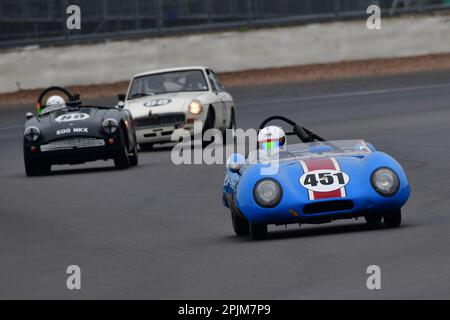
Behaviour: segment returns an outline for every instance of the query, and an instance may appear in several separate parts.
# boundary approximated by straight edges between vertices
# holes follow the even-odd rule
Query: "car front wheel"
[[[50,173],[51,169],[51,165],[47,163],[45,163],[38,161],[33,161],[30,157],[25,154],[24,158],[25,170],[26,175],[30,177],[35,176],[42,175]]]
[[[232,142],[235,143],[236,141],[234,134],[236,127],[236,122],[234,110],[232,110],[231,113],[231,117],[229,127],[223,131],[223,141],[224,145],[225,145]],[[230,130],[232,134],[231,137],[233,139],[227,139],[227,129]]]
[[[138,152],[137,145],[135,145],[135,146],[132,153],[129,157],[129,162],[131,166],[137,166],[139,161],[138,156]]]
[[[384,213],[383,217],[385,226],[389,228],[395,228],[400,226],[402,220],[401,215],[401,210],[400,209],[393,211]]]
[[[210,144],[211,144],[211,141],[205,141],[203,138],[206,131],[214,128],[215,121],[215,117],[214,110],[211,106],[208,111],[207,116],[205,122],[203,126],[202,135],[202,147],[205,148]]]
[[[248,235],[249,233],[249,224],[248,220],[247,220],[231,210],[231,216],[233,228],[236,235],[239,236]]]
[[[250,234],[253,240],[263,240],[267,238],[267,225],[263,224],[258,224],[250,223],[250,229],[249,227]]]
[[[383,216],[380,214],[369,214],[364,217],[367,223],[370,227],[374,227],[379,225],[382,221]]]
[[[151,143],[141,143],[143,144],[139,144],[140,149],[144,151],[149,151],[153,150],[153,146],[155,146]]]
[[[114,159],[115,167],[120,170],[129,168],[130,164],[128,153],[128,148],[124,133],[122,129],[121,130],[121,144],[120,149],[118,153],[115,157]]]

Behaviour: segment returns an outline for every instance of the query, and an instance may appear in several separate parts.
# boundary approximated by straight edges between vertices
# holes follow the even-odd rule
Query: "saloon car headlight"
[[[263,179],[256,183],[254,190],[254,196],[256,203],[262,207],[270,208],[277,206],[281,200],[282,196],[282,189],[279,183],[272,179]]]
[[[105,121],[104,119],[103,125],[102,125],[105,132],[109,134],[112,134],[116,132],[118,128],[118,124],[116,120],[114,119],[106,119]]]
[[[385,196],[393,196],[398,190],[400,185],[398,175],[392,170],[388,168],[379,168],[373,172],[371,178],[371,182],[373,187],[380,195]]]
[[[200,101],[195,100],[190,103],[189,108],[190,113],[197,115],[201,113],[203,109],[201,104]]]
[[[36,127],[32,126],[25,129],[24,134],[25,139],[30,142],[36,141],[39,138],[40,134],[40,130]]]

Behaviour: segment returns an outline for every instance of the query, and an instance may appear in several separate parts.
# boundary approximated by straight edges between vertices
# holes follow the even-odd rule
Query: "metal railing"
[[[409,12],[425,12],[435,10],[450,9],[450,0],[246,0],[94,0],[0,0],[0,47],[11,47],[37,44],[41,45],[87,41],[100,41],[109,39],[164,35],[176,33],[183,33],[233,29],[244,29],[250,27],[284,25],[367,17],[366,8],[372,4],[380,5],[384,16]],[[68,15],[65,11],[69,5],[78,5],[81,10],[81,30],[70,30],[65,26]]]

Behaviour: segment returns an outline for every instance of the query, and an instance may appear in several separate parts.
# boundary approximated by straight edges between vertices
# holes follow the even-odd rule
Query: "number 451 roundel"
[[[343,172],[329,169],[331,170],[318,170],[310,171],[306,173],[301,176],[300,181],[301,185],[307,189],[316,192],[328,192],[337,190],[343,188],[349,181],[349,176]]]

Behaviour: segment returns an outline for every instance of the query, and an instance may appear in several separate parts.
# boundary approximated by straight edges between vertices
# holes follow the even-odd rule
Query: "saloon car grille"
[[[308,204],[304,206],[303,211],[304,215],[310,214],[314,214],[330,212],[343,211],[352,210],[354,206],[352,201],[348,200],[333,200],[335,201],[330,201],[314,203]]]
[[[60,150],[80,149],[87,148],[105,146],[105,142],[103,139],[89,138],[70,138],[72,139],[59,140],[51,142],[40,146],[41,152],[55,151]]]
[[[134,120],[135,127],[138,128],[150,127],[167,126],[165,125],[170,126],[180,124],[185,122],[185,114],[182,113],[176,114],[154,115],[147,118],[139,119]]]

